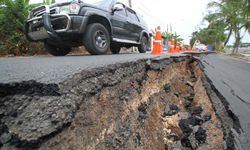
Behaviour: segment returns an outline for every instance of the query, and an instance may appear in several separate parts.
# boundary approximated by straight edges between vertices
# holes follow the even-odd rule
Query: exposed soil
[[[215,112],[209,96],[204,86],[204,77],[197,61],[190,57],[175,57],[171,58],[163,58],[147,60],[115,65],[83,72],[64,82],[57,85],[46,85],[30,81],[30,82],[0,85],[0,148],[5,149],[90,149],[106,150],[107,149],[127,149],[131,150],[138,149],[162,150],[187,149],[196,149],[201,150],[208,149],[213,150],[226,149],[225,132],[222,125]]]

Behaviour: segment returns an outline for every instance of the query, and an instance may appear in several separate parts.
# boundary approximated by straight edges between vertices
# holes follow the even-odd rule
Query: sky
[[[213,0],[132,0],[132,8],[137,12],[143,15],[150,29],[154,29],[158,26],[161,26],[162,31],[166,31],[168,26],[172,25],[172,31],[177,33],[179,35],[184,39],[185,43],[189,43],[190,37],[193,32],[200,28],[206,27],[206,23],[203,22],[203,18],[207,13],[207,4]],[[242,42],[250,42],[250,35],[246,34]],[[128,0],[118,0],[127,5],[128,5]],[[31,0],[32,3],[41,2],[43,0]],[[234,42],[232,38],[229,43],[231,44]],[[61,0],[57,0],[57,2],[59,1]]]

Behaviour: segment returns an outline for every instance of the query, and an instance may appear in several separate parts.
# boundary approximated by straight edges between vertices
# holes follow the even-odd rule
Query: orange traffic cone
[[[182,47],[182,52],[185,52],[185,45],[183,40]]]
[[[156,32],[155,41],[154,39],[153,48],[153,52],[152,50],[151,54],[162,54],[162,41],[161,37],[162,35],[161,36],[160,26],[158,26]]]
[[[174,38],[172,38],[170,44],[169,53],[174,53]]]
[[[188,52],[191,52],[191,45],[189,43],[188,48]]]
[[[179,53],[180,51],[180,45],[179,47],[180,43],[178,41],[176,47],[176,52]]]

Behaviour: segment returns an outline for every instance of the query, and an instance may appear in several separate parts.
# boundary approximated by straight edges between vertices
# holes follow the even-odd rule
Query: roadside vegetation
[[[0,49],[2,54],[7,53],[24,53],[28,50],[28,46],[29,44],[25,38],[22,33],[22,25],[28,13],[29,7],[29,1],[25,0],[18,0],[14,1],[8,0],[3,0],[2,2],[1,0],[0,17],[0,39],[1,37],[0,44]]]
[[[0,55],[6,55],[10,54],[15,55],[31,55],[37,53],[38,53],[38,51],[42,49],[42,45],[39,43],[32,43],[28,42],[28,41],[23,33],[23,24],[28,15],[30,9],[31,9],[41,4],[38,4],[30,5],[28,0],[1,0],[0,3]]]
[[[193,33],[191,41],[192,45],[196,39],[200,39],[201,42],[205,44],[212,44],[215,49],[217,50],[221,50],[227,45],[230,38],[233,37],[234,39],[234,44],[232,53],[234,54],[238,53],[238,49],[241,43],[241,41],[246,31],[250,33],[250,4],[249,0],[217,0],[209,3],[207,7],[208,7],[209,13],[204,17],[204,21],[206,21],[209,23],[208,27],[199,30],[194,32]]]

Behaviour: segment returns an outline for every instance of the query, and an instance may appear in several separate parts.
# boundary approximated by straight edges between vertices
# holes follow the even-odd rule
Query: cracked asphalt
[[[158,55],[144,54],[140,54],[134,53],[136,54],[126,54],[110,55],[88,56],[71,56],[57,57],[47,56],[25,57],[1,58],[0,59],[0,83],[7,83],[34,80],[41,83],[58,83],[65,80],[69,78],[73,75],[87,69],[96,68],[106,66],[111,64],[122,63],[131,61],[135,61],[140,59],[144,59],[156,57]]]
[[[203,64],[205,73],[215,87],[223,96],[227,102],[229,106],[229,108],[239,120],[234,120],[239,122],[240,126],[241,133],[233,132],[236,137],[236,143],[239,149],[249,149],[250,145],[250,121],[249,117],[250,113],[250,64],[246,61],[241,60],[230,57],[223,55],[214,54],[203,57],[201,60],[202,64]]]
[[[121,54],[117,55],[86,56],[75,56],[55,57],[47,56],[25,57],[0,58],[0,83],[8,83],[34,80],[41,83],[59,83],[69,78],[75,74],[89,69],[96,68],[118,63],[122,63],[139,60],[140,59],[146,59],[158,57],[158,55],[144,54]],[[234,121],[240,124],[239,125],[240,134],[235,129],[233,133],[236,138],[236,144],[239,149],[248,149],[250,146],[250,121],[249,117],[250,113],[250,79],[249,81],[250,73],[250,63],[246,61],[219,54],[211,54],[200,58],[201,63],[204,67],[204,72],[209,79],[211,80],[213,85],[224,98],[229,107],[230,111],[237,117]]]

